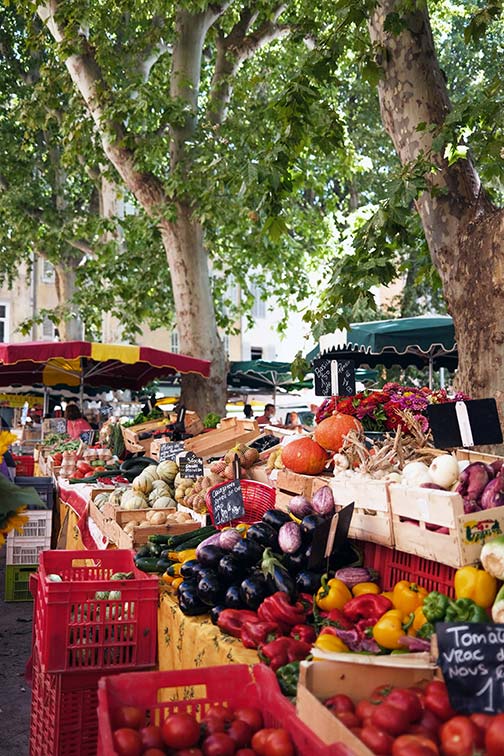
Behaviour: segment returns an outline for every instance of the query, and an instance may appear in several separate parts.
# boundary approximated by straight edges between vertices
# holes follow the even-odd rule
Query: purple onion
[[[401,646],[407,649],[412,652],[417,652],[430,651],[431,646],[431,642],[427,640],[421,638],[409,636],[401,636],[398,641]]]
[[[361,635],[356,629],[344,630],[337,628],[335,630],[336,634],[348,647],[352,652],[369,652],[377,654],[381,653],[381,650],[379,646],[373,638],[368,638],[364,635]]]
[[[420,488],[430,489],[437,490],[446,490],[446,489],[439,485],[435,483],[431,482],[426,482],[428,483],[424,483],[420,484]]]
[[[488,465],[481,462],[474,462],[469,465],[461,472],[456,490],[464,499],[464,513],[471,513],[479,510],[481,497],[489,481],[493,479],[494,473],[493,469]]]
[[[495,479],[491,480],[484,489],[481,499],[481,508],[484,510],[504,505],[504,474],[501,470],[498,474]]]

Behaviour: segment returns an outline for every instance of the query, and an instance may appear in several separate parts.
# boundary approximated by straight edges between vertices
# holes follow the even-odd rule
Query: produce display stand
[[[160,670],[176,670],[194,667],[208,667],[225,664],[258,664],[259,658],[256,650],[245,648],[239,639],[223,634],[217,626],[213,625],[208,615],[192,617],[183,614],[174,595],[161,589],[158,614],[158,664]]]
[[[121,429],[124,443],[127,450],[133,453],[144,452],[148,455],[152,441],[152,434],[158,432],[165,430],[167,425],[172,421],[162,417],[160,420],[154,420],[128,427],[121,426]],[[149,437],[144,439],[139,437],[144,433],[148,433]]]
[[[464,515],[464,503],[462,497],[454,492],[408,487],[392,483],[389,488],[395,545],[397,549],[458,568],[467,564],[477,563],[482,547],[486,540],[504,533],[504,507],[497,507]],[[448,528],[449,534],[434,532],[428,525]]]
[[[312,489],[312,494],[324,485],[329,485],[333,493],[337,509],[338,510],[354,501],[355,506],[349,531],[349,538],[361,539],[391,547],[394,545],[394,533],[391,510],[389,490],[389,484],[381,480],[364,479],[356,475],[353,479],[349,475],[329,478],[319,478],[315,480]]]

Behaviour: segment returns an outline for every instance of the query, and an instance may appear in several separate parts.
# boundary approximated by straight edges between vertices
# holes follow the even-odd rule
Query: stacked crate
[[[6,546],[5,597],[5,601],[28,601],[32,599],[29,587],[30,575],[37,571],[40,552],[51,548],[52,510],[43,509],[27,511],[28,521],[24,526],[22,532],[12,531],[7,535]]]
[[[35,598],[33,629],[33,680],[30,734],[30,756],[96,756],[98,732],[97,706],[98,702],[98,682],[101,676],[152,668],[156,663],[158,579],[136,569],[130,550],[78,551],[44,551],[40,556],[38,576],[32,580]],[[120,573],[119,579],[112,577]]]

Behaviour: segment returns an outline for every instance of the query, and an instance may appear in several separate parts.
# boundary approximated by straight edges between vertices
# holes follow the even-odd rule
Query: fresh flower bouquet
[[[444,403],[468,399],[469,397],[460,392],[449,398],[446,389],[432,390],[425,387],[419,388],[401,385],[391,382],[384,385],[382,389],[377,391],[367,390],[353,396],[343,397],[338,396],[326,398],[320,406],[316,416],[317,423],[335,412],[354,416],[360,420],[366,432],[386,432],[395,431],[401,425],[406,432],[404,420],[398,412],[407,410],[419,423],[425,433],[428,429],[428,422],[426,414],[428,404]]]

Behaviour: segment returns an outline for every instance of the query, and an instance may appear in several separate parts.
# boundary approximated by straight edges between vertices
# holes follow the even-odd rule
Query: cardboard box
[[[356,756],[373,756],[371,751],[323,705],[322,701],[331,696],[339,693],[348,695],[355,703],[371,694],[375,687],[383,684],[409,687],[433,680],[436,669],[430,664],[413,668],[406,663],[402,667],[398,664],[388,665],[386,657],[367,657],[355,655],[349,661],[335,662],[327,661],[301,662],[296,707],[298,717],[314,731],[325,744],[342,743],[353,751]]]
[[[365,479],[355,474],[354,479],[351,474],[332,477],[326,479],[318,478],[314,483],[312,494],[323,485],[329,485],[333,492],[337,511],[353,501],[355,505],[349,532],[349,538],[377,543],[391,548],[394,544],[394,533],[393,529],[388,484],[382,480]]]
[[[478,562],[482,546],[486,541],[504,532],[504,507],[497,507],[469,514],[464,514],[463,498],[457,493],[416,487],[408,487],[401,484],[390,484],[389,488],[395,545],[396,549],[457,568]],[[427,524],[446,528],[450,531],[446,534],[436,532],[426,528]]]

